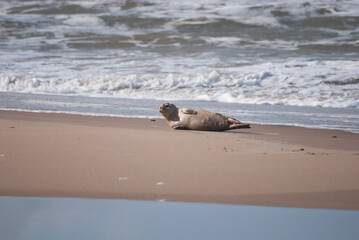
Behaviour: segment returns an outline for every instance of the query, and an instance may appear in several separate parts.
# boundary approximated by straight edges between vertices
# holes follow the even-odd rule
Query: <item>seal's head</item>
[[[178,108],[173,104],[169,103],[164,103],[160,106],[159,111],[164,117],[169,116],[176,112],[177,110],[178,112]]]

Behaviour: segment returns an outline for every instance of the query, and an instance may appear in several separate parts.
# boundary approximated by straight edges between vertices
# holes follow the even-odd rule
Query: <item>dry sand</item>
[[[251,129],[222,132],[207,132],[172,130],[161,120],[97,117],[74,115],[0,111],[0,196],[43,196],[134,199],[203,202],[313,208],[359,209],[359,135],[339,131],[307,129],[296,127],[253,125]]]

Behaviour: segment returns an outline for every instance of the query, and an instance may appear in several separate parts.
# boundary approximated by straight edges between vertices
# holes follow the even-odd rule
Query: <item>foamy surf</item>
[[[178,74],[121,74],[81,76],[67,79],[45,78],[33,78],[25,76],[0,76],[0,91],[7,92],[40,93],[47,94],[75,94],[85,96],[112,97],[142,99],[173,100],[200,100],[248,104],[260,104],[304,106],[359,108],[359,61],[293,61],[281,63],[265,63],[228,69],[220,71],[215,71],[205,74]]]

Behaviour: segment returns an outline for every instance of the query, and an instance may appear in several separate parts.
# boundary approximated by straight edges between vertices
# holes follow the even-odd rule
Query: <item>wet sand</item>
[[[221,203],[310,208],[359,209],[359,135],[340,131],[309,129],[294,127],[255,125],[250,129],[221,132],[207,132],[171,130],[162,119],[139,119],[83,116],[77,115],[0,111],[0,196],[11,196],[83,197],[88,198],[111,198]]]

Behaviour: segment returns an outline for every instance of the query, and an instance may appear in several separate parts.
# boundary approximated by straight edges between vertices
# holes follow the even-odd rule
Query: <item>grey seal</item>
[[[169,125],[171,127],[175,129],[201,130],[204,131],[222,131],[234,129],[245,128],[250,128],[250,124],[243,123],[233,118],[222,115],[222,114],[200,110],[188,108],[177,108],[174,104],[168,103],[164,103],[160,106],[159,111],[163,116]]]

